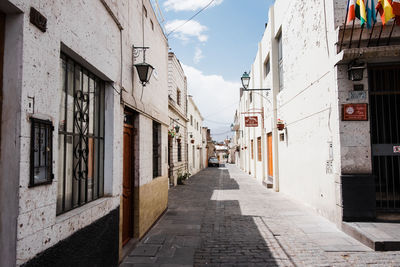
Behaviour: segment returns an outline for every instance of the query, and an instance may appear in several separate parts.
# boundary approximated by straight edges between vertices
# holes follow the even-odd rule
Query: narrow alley
[[[400,266],[400,252],[375,252],[337,229],[333,223],[315,213],[307,207],[296,203],[282,194],[258,185],[255,179],[246,174],[233,165],[217,168],[208,168],[191,177],[184,185],[170,189],[168,210],[131,253],[122,261],[121,267],[136,266],[317,266]]]

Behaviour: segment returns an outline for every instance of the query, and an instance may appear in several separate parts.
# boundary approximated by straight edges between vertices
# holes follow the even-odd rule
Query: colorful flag
[[[367,0],[366,8],[367,10],[367,28],[371,28],[374,23],[376,23],[376,15],[374,7],[375,7],[374,0]]]
[[[361,23],[361,25],[364,25],[367,21],[366,7],[365,4],[364,0],[357,0],[355,10],[355,14],[358,19],[360,19]]]
[[[392,5],[390,0],[378,0],[377,7],[376,5],[376,10],[378,10],[381,17],[382,23],[384,25],[395,16],[393,13]]]
[[[348,15],[347,23],[351,22],[351,21],[355,20],[356,15],[355,11],[356,5],[356,0],[349,0],[348,3],[348,12],[347,17]]]
[[[392,3],[393,14],[397,16],[400,16],[400,0],[393,0]]]

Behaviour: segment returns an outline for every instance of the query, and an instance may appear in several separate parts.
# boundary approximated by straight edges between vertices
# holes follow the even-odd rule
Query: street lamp
[[[243,91],[267,91],[272,90],[269,88],[255,89],[251,88],[253,89],[248,89],[250,81],[250,77],[248,73],[246,72],[245,71],[241,78],[242,83],[243,87]]]
[[[149,64],[145,62],[144,62],[133,65],[136,67],[141,84],[144,86],[149,82],[151,76],[154,69],[154,67]]]
[[[247,90],[250,82],[250,78],[249,74],[245,71],[241,78],[241,81],[244,89]]]
[[[143,52],[143,61],[142,63],[134,64],[135,69],[136,68],[141,83],[144,87],[148,83],[151,77],[154,67],[149,64],[145,62],[145,53],[148,48],[149,50],[149,47],[137,47],[133,46],[133,58],[135,59],[140,56],[140,52]]]

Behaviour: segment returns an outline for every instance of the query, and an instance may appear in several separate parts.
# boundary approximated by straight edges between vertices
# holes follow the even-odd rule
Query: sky
[[[162,14],[159,18],[169,41],[170,51],[174,52],[182,64],[188,83],[188,94],[192,95],[204,119],[203,126],[210,128],[213,139],[217,141],[223,141],[227,136],[231,137],[230,126],[233,122],[234,114],[239,102],[240,78],[244,71],[249,71],[256,55],[258,44],[262,37],[268,17],[269,6],[273,4],[274,0],[215,0],[192,20],[182,26],[183,23],[209,4],[212,0],[157,0]]]

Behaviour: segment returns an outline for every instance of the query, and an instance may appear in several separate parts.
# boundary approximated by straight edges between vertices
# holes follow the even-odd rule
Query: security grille
[[[370,106],[371,110],[371,131],[373,172],[376,178],[375,184],[376,186],[376,204],[378,210],[400,212],[400,153],[396,152],[400,144],[400,65],[383,66],[377,65],[369,67]]]
[[[61,101],[60,108],[58,153],[59,157],[58,172],[58,182],[57,215],[83,205],[91,201],[102,197],[104,193],[104,90],[104,82],[62,53],[61,58],[61,83],[60,87]]]

